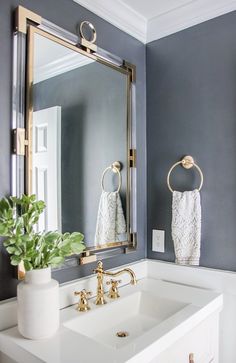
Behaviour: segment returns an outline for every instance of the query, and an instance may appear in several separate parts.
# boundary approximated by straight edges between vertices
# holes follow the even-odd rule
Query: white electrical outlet
[[[152,251],[157,252],[165,253],[165,231],[163,230],[153,230],[152,233]]]

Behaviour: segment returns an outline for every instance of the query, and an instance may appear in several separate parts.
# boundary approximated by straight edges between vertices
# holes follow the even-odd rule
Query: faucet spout
[[[137,280],[134,272],[129,268],[125,268],[121,270],[113,273],[113,272],[104,271],[103,274],[108,276],[117,277],[125,273],[128,273],[130,276],[130,283],[131,285],[135,285],[137,284]]]

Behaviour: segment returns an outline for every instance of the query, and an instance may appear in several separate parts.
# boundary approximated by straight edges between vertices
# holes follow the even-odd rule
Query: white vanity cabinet
[[[167,349],[149,363],[218,363],[218,352],[219,324],[219,313],[215,313],[206,319],[189,332]],[[191,361],[191,354],[193,354],[193,358]]]

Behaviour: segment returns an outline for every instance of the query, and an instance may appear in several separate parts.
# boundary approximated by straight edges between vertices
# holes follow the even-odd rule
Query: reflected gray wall
[[[101,193],[101,176],[105,168],[117,160],[122,164],[122,184],[121,195],[125,212],[126,206],[127,152],[127,81],[125,75],[99,63],[95,62],[49,79],[34,85],[33,93],[34,97],[34,111],[56,106],[61,106],[61,183],[62,209],[62,232],[81,231],[85,236],[86,246],[93,246],[99,201]],[[103,180],[107,191],[116,190],[118,183],[118,176],[109,171]]]
[[[66,29],[71,32],[75,33],[77,24],[86,19],[94,24],[96,28],[98,36],[97,45],[136,65],[137,69],[136,96],[137,132],[137,163],[138,167],[137,172],[137,199],[139,207],[138,210],[138,248],[136,252],[111,258],[105,261],[105,268],[109,268],[140,259],[145,256],[146,240],[146,125],[146,118],[145,85],[146,81],[145,74],[145,45],[102,19],[71,0],[45,0],[41,1],[35,0],[1,0],[0,5],[0,68],[1,72],[0,93],[0,143],[1,147],[0,158],[0,174],[1,178],[0,189],[0,197],[10,194],[11,184],[10,186],[11,176],[10,168],[11,154],[10,140],[11,118],[11,97],[12,75],[12,42],[13,18],[13,11],[19,4],[39,14],[44,18]],[[13,277],[13,272],[8,259],[0,243],[0,300],[15,296],[17,282]],[[83,267],[74,266],[74,262],[70,268],[55,273],[55,277],[61,282],[71,280],[91,273],[95,265],[94,263]]]
[[[200,263],[204,266],[236,271],[236,169],[235,165],[236,147],[236,44],[235,40],[236,22],[236,11],[193,27],[151,43],[147,45],[147,134],[148,156],[148,257],[169,261],[174,261],[174,252],[171,237],[171,194],[167,188],[166,179],[169,167],[186,155],[192,155],[202,170],[205,178],[203,188],[201,192],[202,204],[202,246]],[[173,172],[172,179],[173,187],[178,190],[191,189],[199,185],[199,177],[195,171],[183,171],[180,166]],[[151,252],[151,233],[154,228],[164,229],[166,233],[166,250],[164,254]]]

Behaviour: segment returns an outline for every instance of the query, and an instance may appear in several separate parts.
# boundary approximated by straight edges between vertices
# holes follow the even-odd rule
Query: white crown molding
[[[204,0],[199,0],[192,3],[187,4],[175,10],[154,18],[150,19],[148,23],[147,38],[147,43],[164,37],[182,30],[193,26],[227,13],[236,10],[236,1],[228,0],[230,1],[215,0],[214,3]]]
[[[90,63],[94,62],[93,60],[87,57],[78,57],[78,53],[71,53],[56,60],[39,67],[35,68],[34,80],[34,84],[56,76],[72,70],[81,67]]]
[[[127,33],[136,38],[145,44],[198,24],[224,14],[236,10],[236,0],[195,0],[174,8],[166,13],[161,14],[150,19],[147,19],[139,13],[128,6],[120,0],[72,0],[96,14]]]
[[[147,20],[143,16],[124,4],[118,0],[72,0],[81,5],[106,20],[110,23],[127,33],[144,43],[146,43],[147,25]]]

